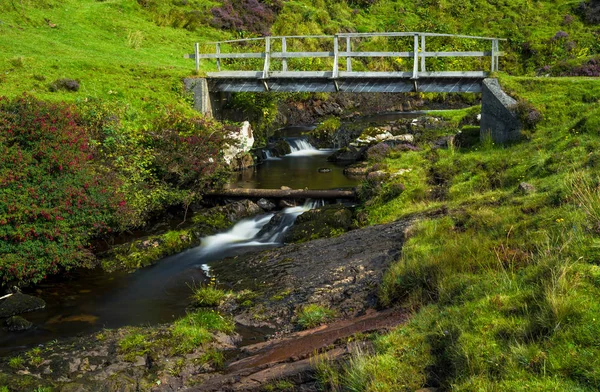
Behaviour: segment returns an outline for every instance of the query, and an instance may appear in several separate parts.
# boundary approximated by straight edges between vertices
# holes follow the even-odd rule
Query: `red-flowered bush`
[[[87,244],[92,236],[110,231],[118,213],[127,207],[124,198],[117,192],[118,184],[115,178],[100,165],[94,163],[94,152],[86,129],[72,107],[41,102],[29,96],[15,99],[0,98],[0,277],[1,281],[38,282],[48,274],[83,264],[92,258]]]

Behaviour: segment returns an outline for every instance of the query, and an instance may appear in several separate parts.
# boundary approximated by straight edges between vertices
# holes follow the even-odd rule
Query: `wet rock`
[[[358,177],[362,178],[366,177],[368,170],[367,166],[364,164],[356,164],[346,167],[343,171],[344,175],[348,176],[349,177]]]
[[[262,209],[255,203],[250,200],[246,199],[246,200],[239,201],[228,204],[222,207],[218,207],[217,209],[224,214],[231,223],[236,222],[244,218],[256,215],[262,212]]]
[[[283,139],[279,139],[271,149],[277,156],[283,156],[291,153],[291,147],[289,143],[285,140]]]
[[[230,165],[232,169],[238,171],[238,170],[242,170],[253,166],[254,164],[254,160],[251,154],[249,153],[244,153],[240,155],[233,158]]]
[[[33,325],[34,324],[20,316],[12,316],[7,319],[5,323],[7,327],[8,330],[12,332],[24,331],[30,329]]]
[[[390,262],[397,260],[404,240],[407,227],[411,226],[415,218],[411,218],[389,224],[348,231],[338,236],[301,243],[290,244],[279,248],[255,254],[249,254],[223,260],[214,266],[212,271],[219,281],[232,286],[232,290],[249,289],[259,295],[248,308],[239,308],[235,320],[241,324],[257,326],[265,325],[278,327],[280,331],[285,331],[292,324],[298,308],[308,303],[316,303],[334,310],[339,317],[354,317],[377,305],[377,288]],[[298,218],[302,220],[310,217],[303,214]]]
[[[530,194],[535,192],[536,190],[536,188],[532,185],[526,182],[521,182],[518,187],[517,190],[519,193],[526,194]]]
[[[270,211],[276,208],[276,205],[272,202],[264,198],[262,198],[258,200],[256,204],[262,209],[265,211]]]
[[[352,212],[348,209],[339,205],[333,205],[305,212],[297,218],[295,224],[284,234],[284,242],[302,242],[318,238],[324,238],[331,237],[333,233],[338,233],[348,231],[352,226]]]
[[[347,146],[349,147],[344,147],[338,150],[333,154],[327,158],[328,161],[333,162],[354,162],[359,160],[363,160],[365,158],[365,154],[369,146],[365,146],[358,148],[351,146]]]
[[[376,170],[378,171],[373,171],[367,174],[367,180],[374,182],[380,182],[385,181],[388,177],[389,179],[389,175],[386,171],[380,170]]]
[[[452,145],[454,144],[455,136],[445,136],[434,141],[432,145],[432,149],[438,149],[442,148],[443,149],[448,148]]]
[[[296,202],[295,200],[281,199],[278,204],[280,208],[285,208],[294,207],[296,206]]]
[[[46,305],[45,301],[39,298],[33,296],[20,293],[16,293],[0,302],[0,318],[5,318],[24,313],[44,308]]]

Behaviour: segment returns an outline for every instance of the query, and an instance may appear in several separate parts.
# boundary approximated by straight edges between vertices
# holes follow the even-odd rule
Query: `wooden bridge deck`
[[[330,36],[292,36],[268,37],[216,42],[213,53],[200,53],[200,44],[195,44],[195,53],[185,56],[196,60],[196,72],[200,72],[200,60],[216,60],[217,72],[207,72],[208,89],[212,92],[262,92],[266,91],[281,92],[409,92],[413,91],[430,92],[481,92],[481,83],[490,73],[499,70],[499,57],[503,54],[499,49],[499,42],[505,39],[498,38],[411,32],[395,32],[391,33],[349,33]],[[489,57],[489,69],[453,71],[427,69],[427,60],[450,57],[459,58],[472,57]],[[352,60],[359,58],[380,58],[409,59],[413,69],[407,71],[386,71],[368,70],[354,71]],[[490,47],[489,51],[475,50],[455,51],[427,51],[427,43],[436,38],[447,40],[466,40],[479,43],[486,42]],[[353,51],[351,47],[369,39],[392,39],[405,39],[404,47],[407,51]],[[290,70],[288,60],[318,58],[332,59],[331,68],[322,71]],[[324,44],[332,46],[332,51],[293,52],[287,50],[290,40],[324,40]],[[222,70],[222,60],[243,60],[256,59],[262,62],[262,70]],[[248,47],[250,43],[261,47],[261,52],[231,52],[238,47]],[[281,69],[275,70],[272,63],[274,59],[281,62]],[[340,50],[340,42],[345,43],[345,50]],[[273,51],[275,42],[280,50]],[[346,60],[343,68],[342,59]],[[230,51],[224,52],[226,46]]]

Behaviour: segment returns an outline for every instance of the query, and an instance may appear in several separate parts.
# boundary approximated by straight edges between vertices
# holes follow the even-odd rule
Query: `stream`
[[[200,246],[163,259],[155,265],[130,273],[123,272],[107,273],[100,270],[73,270],[58,278],[52,278],[24,293],[38,296],[48,303],[45,309],[24,314],[25,318],[34,324],[33,328],[24,332],[10,332],[0,327],[0,356],[6,356],[11,352],[55,339],[88,334],[106,328],[149,325],[171,322],[183,315],[191,301],[192,288],[207,282],[211,265],[225,258],[252,251],[257,251],[280,246],[284,232],[292,226],[297,216],[310,209],[322,205],[323,201],[308,201],[303,206],[287,208],[278,224],[261,231],[275,214],[269,213],[240,221],[226,232],[204,238]],[[267,157],[262,164],[248,170],[237,173],[230,182],[229,187],[262,188],[278,188],[284,185],[294,188],[329,189],[354,187],[358,180],[347,178],[343,173],[344,166],[327,162],[327,157],[333,153],[334,149],[318,150],[297,134],[298,130],[307,129],[295,127],[287,139],[292,148],[292,153],[280,158]],[[238,331],[246,342],[253,342],[264,339],[265,331],[239,326]],[[416,117],[416,114],[401,113],[398,117]],[[331,169],[326,173],[318,173],[319,168]],[[389,114],[384,121],[390,121]]]

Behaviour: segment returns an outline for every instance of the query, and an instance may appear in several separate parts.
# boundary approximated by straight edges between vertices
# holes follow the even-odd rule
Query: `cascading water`
[[[192,287],[202,284],[210,275],[210,265],[223,259],[248,252],[275,247],[281,244],[285,232],[291,227],[298,216],[304,212],[323,205],[324,201],[308,201],[302,206],[288,208],[276,213],[272,213],[241,221],[226,232],[204,238],[200,246],[166,258],[152,267],[144,268],[130,274],[112,274],[109,279],[101,274],[87,274],[70,283],[71,289],[59,284],[54,287],[45,287],[47,291],[55,294],[43,297],[47,302],[47,308],[27,315],[38,327],[18,334],[18,345],[35,344],[56,338],[94,331],[103,327],[114,328],[126,325],[154,324],[167,322],[185,313]],[[16,348],[16,334],[0,329],[0,352]],[[79,322],[69,322],[69,320],[84,320]]]
[[[313,146],[306,138],[302,137],[296,137],[292,138],[287,138],[285,139],[290,146],[291,152],[288,156],[306,156],[322,154],[330,154],[332,150],[320,150]]]
[[[226,232],[203,238],[198,256],[205,257],[215,252],[221,253],[233,248],[248,247],[274,246],[280,244],[283,238],[284,233],[293,225],[297,217],[306,211],[323,206],[324,200],[313,201],[308,199],[303,206],[292,207],[284,209],[281,213],[275,214],[262,215],[254,218],[240,221],[236,225]]]
[[[263,150],[263,159],[266,160],[281,160],[281,158],[274,156],[273,156],[271,151],[267,150]]]

